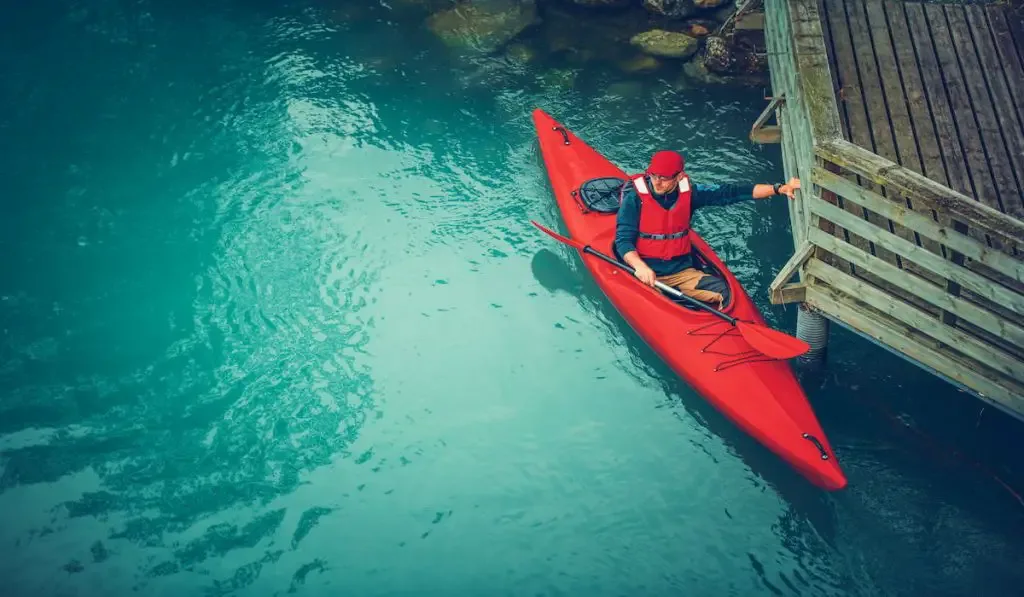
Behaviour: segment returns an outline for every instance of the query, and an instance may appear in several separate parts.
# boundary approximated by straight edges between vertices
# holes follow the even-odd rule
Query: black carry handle
[[[570,144],[566,130],[560,126],[553,126],[552,129],[560,132],[563,138],[565,146]]]
[[[803,433],[802,437],[814,443],[819,450],[821,454],[821,460],[828,460],[828,455],[823,446],[818,439],[814,436],[807,433]]]

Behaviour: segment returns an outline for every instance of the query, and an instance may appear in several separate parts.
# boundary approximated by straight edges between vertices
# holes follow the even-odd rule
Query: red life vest
[[[640,199],[639,235],[636,244],[638,254],[642,258],[672,259],[689,253],[691,249],[690,230],[691,204],[692,191],[689,177],[685,176],[678,182],[678,199],[670,209],[666,209],[652,196],[642,175],[634,177],[632,181]]]

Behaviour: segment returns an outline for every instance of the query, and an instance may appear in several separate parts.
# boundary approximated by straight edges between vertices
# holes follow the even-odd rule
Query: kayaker
[[[618,212],[614,249],[619,257],[634,268],[637,279],[653,287],[656,279],[667,285],[675,287],[688,296],[709,303],[717,303],[720,310],[729,300],[729,285],[723,278],[695,269],[689,237],[690,222],[693,211],[702,207],[727,205],[750,199],[762,199],[784,194],[795,199],[795,190],[801,187],[799,179],[793,177],[785,184],[693,184],[684,170],[684,157],[675,151],[659,151],[654,154],[644,174],[635,176],[623,185]]]

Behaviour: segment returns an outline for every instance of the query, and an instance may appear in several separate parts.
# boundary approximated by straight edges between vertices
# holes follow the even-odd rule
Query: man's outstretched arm
[[[776,184],[758,184],[749,185],[731,184],[693,184],[693,209],[710,206],[724,206],[748,200],[755,200],[771,198],[776,195]],[[778,185],[778,194],[795,198],[795,191],[800,188],[800,180],[793,177],[788,183]]]

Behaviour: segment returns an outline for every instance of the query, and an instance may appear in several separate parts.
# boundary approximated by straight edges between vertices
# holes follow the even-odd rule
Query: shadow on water
[[[665,401],[656,407],[667,409],[683,422],[688,417],[721,442],[754,473],[746,479],[755,490],[775,492],[786,505],[773,529],[796,560],[792,569],[765,561],[750,552],[751,565],[766,588],[777,594],[801,594],[797,586],[835,582],[851,592],[867,586],[905,587],[906,580],[897,570],[932,570],[928,580],[917,584],[929,586],[933,594],[962,594],[953,586],[969,592],[973,576],[948,565],[948,552],[931,548],[933,544],[946,544],[944,549],[967,554],[962,565],[988,571],[993,586],[1015,586],[1023,578],[1012,562],[1023,554],[1015,542],[1024,528],[1024,511],[988,477],[947,458],[939,457],[917,438],[893,428],[866,409],[856,383],[843,387],[840,381],[855,373],[844,363],[836,363],[831,370],[799,365],[795,368],[847,474],[851,485],[837,494],[821,491],[732,423],[682,381],[620,316],[579,262],[574,251],[566,250],[561,256],[542,249],[532,259],[535,279],[551,292],[566,292],[576,297],[606,326],[613,345],[626,347],[631,358],[621,368],[644,384],[656,383],[664,391]],[[1000,556],[992,556],[985,545],[1000,545]],[[937,380],[934,394],[949,393]],[[715,458],[699,441],[694,446]],[[822,580],[837,573],[835,581]]]

